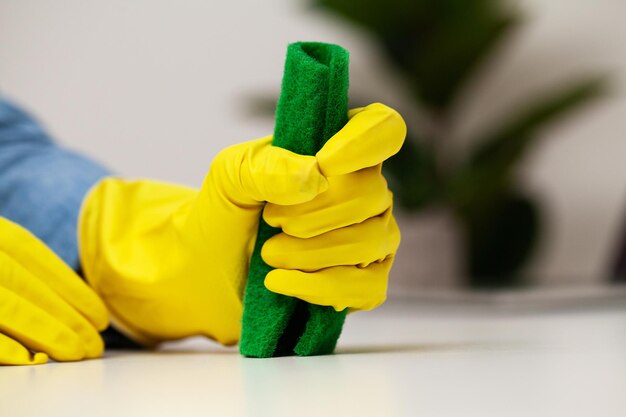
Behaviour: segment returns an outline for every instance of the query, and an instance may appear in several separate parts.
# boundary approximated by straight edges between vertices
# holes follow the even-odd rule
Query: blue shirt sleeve
[[[82,201],[88,190],[103,177],[110,175],[110,171],[96,162],[86,157],[58,146],[49,136],[35,119],[22,109],[0,97],[0,215],[20,224],[41,239],[71,267],[76,270],[80,269],[77,240],[77,220]]]

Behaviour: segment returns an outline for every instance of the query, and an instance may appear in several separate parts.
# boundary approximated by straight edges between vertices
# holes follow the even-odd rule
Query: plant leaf
[[[479,15],[473,18],[468,17],[457,21],[452,21],[440,27],[439,32],[432,35],[430,42],[421,44],[419,50],[414,51],[413,76],[417,84],[415,94],[426,106],[441,113],[452,104],[466,81],[471,77],[480,64],[519,22],[519,18],[514,14],[500,16],[495,14]]]
[[[512,175],[517,164],[535,142],[541,138],[540,130],[585,104],[601,95],[605,89],[605,79],[600,77],[594,77],[566,87],[542,97],[526,107],[507,122],[473,143],[479,143],[466,162],[450,180],[447,195],[457,205],[475,204],[477,200],[484,200],[506,188],[512,179]]]
[[[505,7],[501,0],[473,0],[470,5],[464,0],[388,0],[384,2],[373,0],[361,0],[356,8],[352,0],[318,0],[314,3],[326,8],[373,33],[381,42],[385,53],[409,81],[414,95],[424,106],[441,113],[454,99],[465,82],[488,54],[521,20],[512,7]]]
[[[385,175],[389,182],[389,187],[394,193],[396,201],[403,207],[410,210],[416,210],[433,200],[436,196],[436,191],[439,187],[435,172],[433,154],[429,148],[411,137],[407,137],[401,150],[383,164]]]

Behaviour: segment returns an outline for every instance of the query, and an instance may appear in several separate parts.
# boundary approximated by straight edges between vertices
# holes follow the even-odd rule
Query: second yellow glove
[[[104,305],[92,290],[40,240],[20,226],[4,218],[0,218],[0,365],[21,365],[45,363],[50,357],[58,361],[73,361],[101,356],[104,347],[98,331],[108,326],[108,315]]]

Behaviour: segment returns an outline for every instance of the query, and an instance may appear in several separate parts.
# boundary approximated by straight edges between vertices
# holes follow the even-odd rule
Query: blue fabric
[[[76,270],[80,270],[77,241],[77,220],[82,200],[89,189],[101,178],[110,174],[109,170],[94,161],[56,145],[39,124],[27,113],[15,105],[0,98],[0,215],[5,217],[23,226],[41,239],[71,267]]]

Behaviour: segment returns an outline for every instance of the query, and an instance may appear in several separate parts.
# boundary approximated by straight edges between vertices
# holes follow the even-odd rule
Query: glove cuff
[[[118,312],[115,305],[112,301],[116,296],[115,291],[111,294],[111,279],[117,270],[124,268],[124,249],[114,247],[113,243],[122,236],[126,236],[127,228],[131,229],[131,217],[141,214],[134,213],[133,207],[128,207],[133,188],[140,188],[145,184],[151,185],[151,181],[142,181],[130,182],[116,177],[107,177],[95,184],[86,194],[79,211],[77,230],[78,238],[78,249],[83,276],[93,290],[98,294],[105,304],[109,312],[112,325],[127,337],[141,345],[151,347],[162,341],[144,333],[137,329],[124,318],[122,312]],[[197,191],[180,186],[176,191],[174,200],[183,200],[183,197],[194,196]]]

